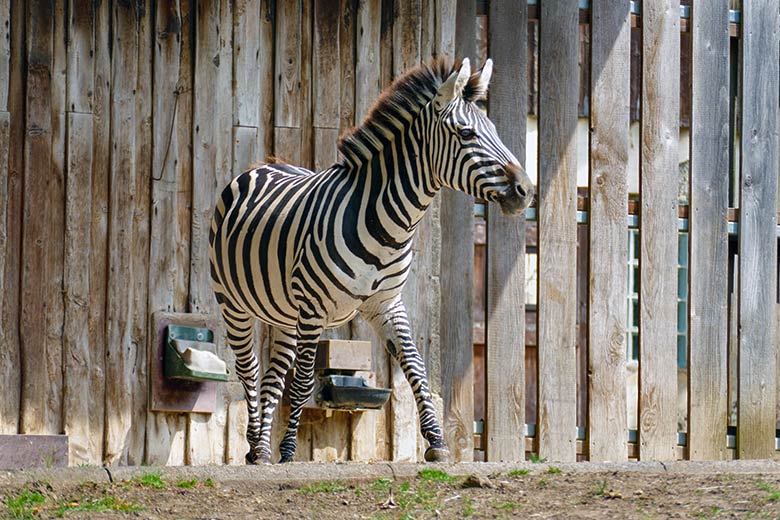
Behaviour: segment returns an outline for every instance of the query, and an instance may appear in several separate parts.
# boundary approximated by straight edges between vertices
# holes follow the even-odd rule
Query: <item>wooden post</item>
[[[641,152],[640,270],[639,409],[639,455],[644,460],[674,460],[676,443],[677,361],[676,335],[677,307],[677,260],[678,256],[677,209],[678,162],[677,141],[679,118],[679,0],[654,0],[643,3],[642,95]]]
[[[540,456],[555,461],[576,461],[576,455],[576,225],[576,134],[578,91],[576,82],[559,80],[577,77],[578,7],[576,2],[548,2],[541,5],[539,62],[543,64],[539,72],[539,157],[538,208],[539,252],[538,289],[539,307],[538,324],[539,388],[537,434]]]
[[[728,362],[727,351],[728,295],[728,240],[727,223],[729,160],[729,58],[728,5],[716,3],[696,4],[692,28],[692,98],[690,184],[690,239],[689,299],[690,317],[688,363],[688,447],[690,460],[724,459],[727,455],[725,440],[729,410],[727,386]]]
[[[588,366],[589,378],[588,448],[589,460],[618,462],[627,460],[626,367],[626,288],[628,255],[626,236],[628,156],[629,152],[630,38],[630,17],[628,4],[618,7],[607,0],[595,0],[592,6],[591,17],[590,151],[590,229]]]
[[[776,212],[778,164],[778,87],[779,67],[778,0],[749,1],[743,4],[742,51],[742,75],[741,182],[739,245],[739,295],[738,420],[737,453],[739,458],[769,458],[775,455],[774,442],[776,423],[776,363],[777,349],[774,316],[777,294],[777,263]]]
[[[518,462],[524,460],[525,394],[525,216],[512,217],[504,216],[495,204],[487,207],[487,292],[485,373],[486,389],[485,461]],[[490,49],[497,68],[489,89],[489,114],[501,139],[524,166],[525,159],[527,96],[527,6],[511,1],[495,1],[490,4]]]

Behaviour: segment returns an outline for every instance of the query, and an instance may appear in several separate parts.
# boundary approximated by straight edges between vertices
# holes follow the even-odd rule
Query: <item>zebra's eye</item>
[[[459,133],[460,137],[464,139],[472,139],[476,137],[476,133],[472,128],[466,127],[465,128],[461,128],[458,133]]]

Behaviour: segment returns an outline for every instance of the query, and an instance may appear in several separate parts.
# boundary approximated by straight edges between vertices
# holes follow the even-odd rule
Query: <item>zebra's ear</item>
[[[488,58],[485,63],[481,71],[479,83],[480,83],[480,90],[487,92],[492,75],[493,64],[492,59]]]
[[[436,108],[440,110],[451,101],[462,94],[463,89],[466,85],[471,74],[471,70],[468,58],[464,58],[458,73],[453,72],[449,77],[439,88],[435,101]]]

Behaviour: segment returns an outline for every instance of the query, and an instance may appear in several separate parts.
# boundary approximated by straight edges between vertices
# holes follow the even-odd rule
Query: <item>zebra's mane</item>
[[[341,137],[338,144],[338,150],[345,158],[368,159],[390,142],[399,131],[399,122],[406,129],[416,117],[425,105],[432,101],[442,83],[454,72],[460,69],[460,59],[451,65],[446,58],[432,58],[428,63],[423,63],[410,69],[392,83],[390,87],[384,90],[372,107],[362,124],[346,132]],[[480,72],[471,75],[463,90],[462,97],[465,101],[470,102],[483,98],[486,93],[484,88],[480,83]]]

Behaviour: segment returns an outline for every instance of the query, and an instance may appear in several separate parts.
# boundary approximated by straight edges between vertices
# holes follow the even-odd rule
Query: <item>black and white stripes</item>
[[[534,187],[512,154],[504,147],[491,124],[474,102],[485,95],[492,68],[490,60],[480,73],[471,75],[468,60],[451,69],[441,60],[416,67],[395,82],[380,98],[363,124],[339,142],[342,161],[319,173],[286,164],[270,164],[239,175],[223,192],[216,206],[210,233],[211,275],[216,296],[228,329],[228,340],[235,353],[237,373],[244,386],[249,414],[247,462],[270,462],[271,417],[283,391],[286,373],[293,365],[295,369],[290,391],[291,415],[281,447],[282,461],[292,461],[301,407],[312,391],[315,349],[322,330],[345,323],[359,311],[383,339],[390,353],[398,360],[414,391],[423,435],[429,442],[426,460],[443,460],[448,454],[431,401],[424,364],[414,344],[401,294],[412,260],[412,241],[416,228],[439,189],[445,185],[500,204],[505,213],[519,214],[531,203]],[[254,318],[276,327],[269,366],[257,394],[259,365],[250,340]]]

